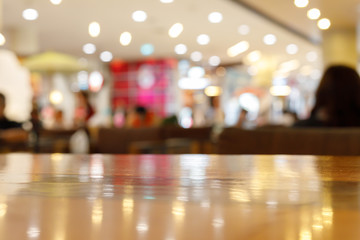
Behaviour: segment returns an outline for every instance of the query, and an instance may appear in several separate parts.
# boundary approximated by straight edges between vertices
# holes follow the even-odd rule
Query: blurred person
[[[176,127],[180,127],[178,118],[175,114],[164,118],[161,122],[161,126],[165,126],[165,127],[169,126]]]
[[[128,124],[129,127],[139,128],[140,127],[150,127],[155,125],[156,123],[156,121],[154,113],[148,110],[146,107],[142,106],[136,106],[133,111],[129,113]]]
[[[54,127],[56,129],[62,129],[64,128],[63,117],[63,112],[62,110],[58,110],[58,108],[55,112],[55,116]]]
[[[5,115],[6,99],[4,94],[0,93],[0,141],[2,141],[10,143],[21,143],[27,141],[28,137],[28,133],[22,128],[22,123],[16,122],[8,119]]]
[[[77,105],[75,109],[74,124],[77,129],[75,133],[70,137],[69,144],[69,148],[71,153],[79,153],[83,154],[91,152],[90,151],[91,137],[89,128],[88,127],[88,122],[95,113],[94,109],[90,103],[88,93],[84,91],[79,91],[76,95],[76,99]]]
[[[237,123],[236,122],[235,127],[240,128],[247,128],[248,116],[248,111],[245,109],[241,109]]]
[[[290,110],[285,109],[283,112],[282,117],[281,125],[286,126],[292,126],[295,122],[299,121],[298,116],[297,118],[297,113]]]
[[[309,118],[304,120],[297,121],[293,126],[298,127],[355,127],[360,126],[360,78],[356,70],[350,67],[342,65],[334,65],[327,68],[321,80],[315,95],[316,101]]]
[[[208,126],[209,125],[216,127],[222,128],[224,124],[225,116],[220,104],[220,100],[219,96],[212,96],[214,97],[209,97],[210,105],[210,107],[207,113],[206,114],[206,121],[208,122]]]
[[[117,127],[118,128],[124,127],[124,126],[126,122],[126,112],[125,105],[124,101],[120,100],[118,100],[117,102],[116,100],[115,107],[113,113],[113,126]]]
[[[42,123],[40,119],[39,112],[39,108],[35,100],[33,100],[32,107],[31,116],[30,121],[32,126],[30,134],[29,141],[30,146],[32,146],[34,152],[39,152],[40,148],[39,144],[40,136],[40,132],[43,127]]]
[[[92,106],[89,101],[88,93],[84,91],[81,91],[76,94],[77,99],[77,106],[75,109],[75,126],[78,127],[82,127],[87,125],[87,123],[91,117],[95,114],[94,108]]]
[[[220,97],[218,96],[214,96],[209,98],[210,102],[210,108],[206,115],[206,120],[208,123],[212,128],[211,139],[215,142],[217,141],[218,137],[223,130],[224,127],[225,115],[221,107],[220,101]]]

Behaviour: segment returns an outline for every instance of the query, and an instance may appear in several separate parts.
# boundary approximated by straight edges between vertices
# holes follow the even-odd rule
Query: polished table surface
[[[302,156],[268,155],[77,155],[55,154],[43,155],[21,154],[8,154],[0,156],[0,239],[88,240],[95,239],[111,240],[116,239],[147,239],[164,240],[187,239],[212,239],[261,240],[268,239],[285,240],[342,239],[346,240],[360,239],[360,157]]]

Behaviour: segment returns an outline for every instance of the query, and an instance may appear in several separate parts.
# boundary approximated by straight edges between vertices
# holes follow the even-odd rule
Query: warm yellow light
[[[291,92],[291,88],[288,86],[272,86],[270,89],[270,94],[274,96],[288,96]]]
[[[318,19],[319,18],[321,14],[320,10],[316,8],[311,8],[313,9],[308,10],[307,15],[309,19],[314,20]]]
[[[61,92],[56,90],[55,90],[51,92],[50,95],[50,101],[51,103],[56,105],[61,103],[63,100],[63,96]]]
[[[0,46],[4,45],[6,42],[6,40],[3,34],[0,33]]]
[[[212,97],[221,95],[222,91],[222,89],[218,86],[209,86],[207,87],[206,87],[204,91],[207,96]]]
[[[176,23],[169,29],[168,33],[171,38],[176,38],[182,33],[183,29],[183,25],[180,23]]]
[[[288,72],[298,69],[300,65],[299,61],[296,59],[292,60],[290,60],[282,63],[280,64],[279,69],[283,72]]]
[[[246,41],[242,41],[233,46],[228,49],[227,52],[228,56],[233,57],[234,57],[246,51],[249,47],[249,43]]]
[[[330,20],[326,18],[323,18],[319,20],[317,25],[318,25],[319,28],[323,30],[324,30],[328,29],[331,25],[331,24]]]
[[[246,57],[249,62],[253,63],[259,60],[260,60],[261,56],[261,52],[257,50],[255,51],[253,51],[248,54],[247,57]]]
[[[50,1],[52,4],[57,5],[61,4],[62,0],[50,0]]]
[[[120,44],[124,46],[128,46],[131,43],[132,37],[131,33],[127,32],[123,32],[120,36]]]
[[[88,30],[91,37],[95,37],[99,36],[100,32],[100,27],[99,23],[95,22],[91,22],[89,25],[89,29]]]
[[[123,198],[123,211],[129,213],[133,212],[134,204],[134,203],[133,199],[129,198],[125,198],[124,200]]]
[[[8,204],[2,203],[0,205],[0,217],[4,217],[7,211],[7,205]]]
[[[294,3],[296,7],[302,8],[306,7],[309,3],[309,1],[307,0],[294,0]]]

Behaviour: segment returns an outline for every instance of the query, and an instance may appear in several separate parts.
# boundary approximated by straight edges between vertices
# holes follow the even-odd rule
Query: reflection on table
[[[299,239],[303,240],[316,239],[359,239],[360,209],[360,157],[330,157],[267,155],[101,155],[71,155],[61,154],[43,155],[21,154],[8,154],[0,156],[0,239],[52,239],[56,240],[87,239],[238,239]]]

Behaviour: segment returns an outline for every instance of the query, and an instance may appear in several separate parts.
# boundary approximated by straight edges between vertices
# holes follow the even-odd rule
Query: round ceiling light
[[[37,10],[29,8],[30,9],[25,9],[22,14],[22,15],[25,20],[32,21],[37,19],[39,15]]]
[[[135,22],[143,22],[147,19],[147,15],[146,12],[139,10],[134,12],[133,11],[132,17]]]

